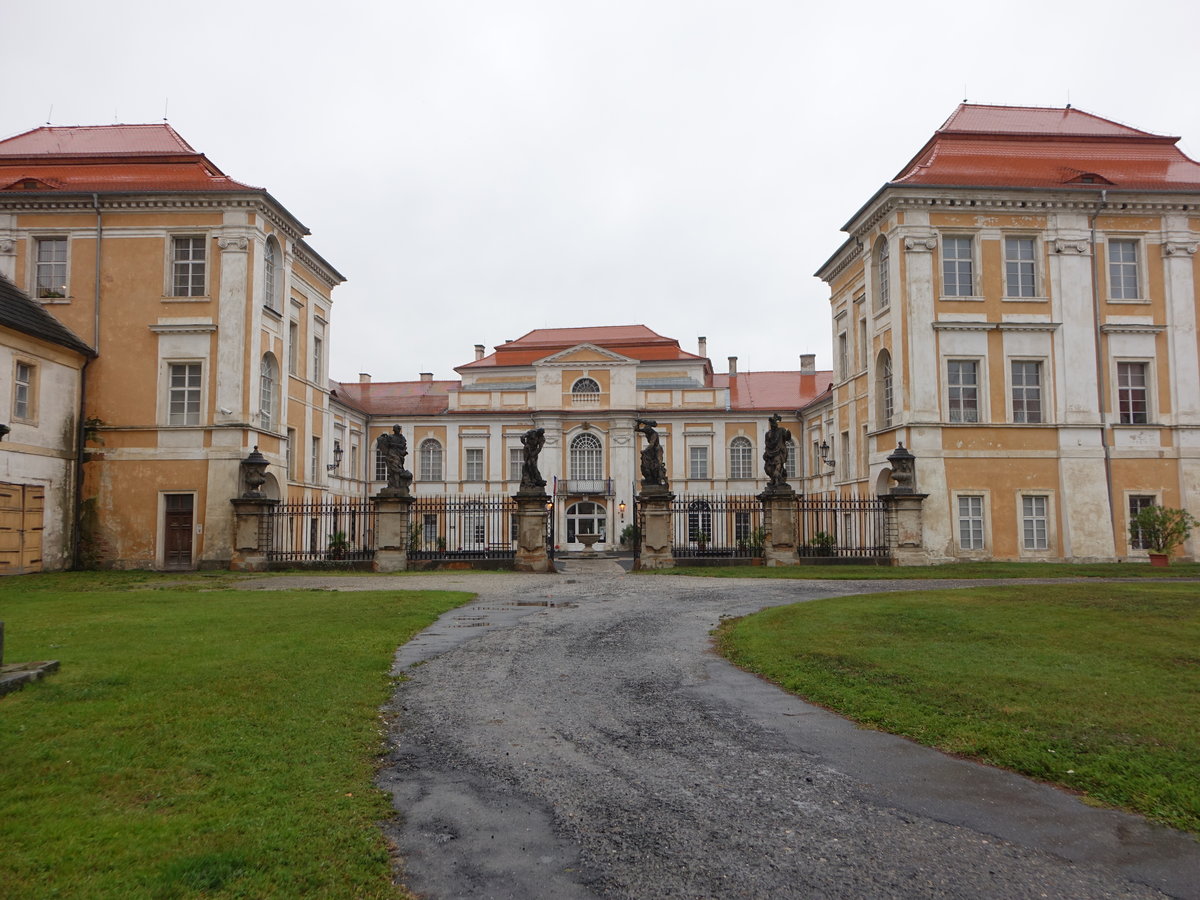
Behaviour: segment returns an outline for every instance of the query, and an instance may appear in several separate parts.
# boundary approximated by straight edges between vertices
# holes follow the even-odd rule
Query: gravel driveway
[[[892,897],[1027,898],[1200,897],[1200,843],[1128,815],[1088,808],[1071,795],[998,770],[962,762],[891,736],[862,730],[728,665],[710,652],[709,633],[721,617],[800,600],[889,589],[921,590],[922,582],[808,582],[624,576],[614,564],[592,563],[559,576],[448,574],[397,579],[330,579],[321,584],[337,589],[438,587],[477,591],[480,599],[447,615],[399,652],[396,668],[408,676],[393,699],[392,758],[380,778],[402,815],[388,830],[404,861],[406,886],[429,898],[735,898],[859,898]]]

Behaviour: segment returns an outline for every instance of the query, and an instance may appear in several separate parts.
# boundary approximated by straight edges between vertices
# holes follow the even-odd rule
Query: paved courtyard
[[[922,589],[922,582],[808,582],[627,576],[614,562],[567,563],[559,576],[454,573],[388,578],[294,576],[297,585],[353,590],[438,588],[474,591],[480,599],[450,613],[399,651],[396,666],[407,678],[393,698],[390,760],[379,779],[403,815],[388,829],[405,863],[405,884],[428,898],[769,898],[1103,898],[1200,897],[1200,842],[1129,815],[1090,808],[1071,795],[1008,773],[951,758],[892,736],[864,730],[730,666],[710,651],[709,632],[722,617],[802,600],[872,591]],[[271,579],[270,588],[286,587],[290,579]]]

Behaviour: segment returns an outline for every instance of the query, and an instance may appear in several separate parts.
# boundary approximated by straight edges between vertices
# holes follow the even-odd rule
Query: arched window
[[[272,353],[268,353],[263,356],[261,364],[260,393],[260,425],[263,430],[273,430],[275,426],[276,388],[278,381],[278,366]]]
[[[890,253],[889,244],[886,238],[882,236],[876,241],[874,255],[874,284],[876,299],[876,309],[882,309],[888,307],[890,303]]]
[[[584,377],[576,380],[573,384],[571,389],[572,393],[600,393],[600,388],[598,382],[589,377]]]
[[[750,440],[743,436],[737,436],[730,442],[730,455],[729,478],[734,479],[750,479],[754,477],[753,468],[753,448]]]
[[[264,304],[269,308],[276,311],[280,311],[279,293],[280,281],[278,277],[278,265],[279,255],[278,244],[274,236],[269,236],[266,241],[264,249],[264,266],[263,273],[264,295]]]
[[[567,536],[567,543],[577,543],[577,535],[584,534],[599,534],[602,541],[606,541],[606,508],[600,504],[589,501],[582,501],[569,506],[566,514]]]
[[[596,436],[589,433],[582,433],[572,439],[569,448],[569,478],[573,480],[598,481],[603,478],[603,465],[602,446],[600,440]]]
[[[443,448],[438,440],[431,438],[427,438],[421,442],[419,451],[420,457],[420,466],[419,479],[425,481],[443,481]]]
[[[892,362],[890,354],[887,350],[882,350],[877,359],[875,372],[877,428],[885,428],[891,426],[894,413],[894,388]]]

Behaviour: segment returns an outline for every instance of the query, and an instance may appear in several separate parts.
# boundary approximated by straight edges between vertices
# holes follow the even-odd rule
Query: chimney
[[[737,364],[738,356],[728,356],[728,373],[730,377],[737,376]]]
[[[427,372],[423,372],[419,373],[420,382],[432,382],[433,378],[433,373]]]
[[[372,376],[368,373],[360,372],[358,377],[360,383],[370,384]]]
[[[474,344],[475,360],[481,360],[484,356],[484,344]]]
[[[800,368],[801,374],[815,374],[815,354],[800,354]]]
[[[698,338],[698,355],[702,357],[707,357],[707,339],[704,335]]]

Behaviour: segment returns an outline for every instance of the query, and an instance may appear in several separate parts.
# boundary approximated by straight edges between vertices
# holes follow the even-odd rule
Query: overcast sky
[[[185,139],[235,179],[265,187],[312,231],[310,244],[349,279],[334,294],[331,377],[408,381],[424,370],[449,379],[480,342],[489,348],[535,328],[642,323],[693,350],[704,334],[717,372],[736,354],[742,371],[796,368],[800,353],[815,352],[822,368],[831,363],[827,289],[811,275],[840,244],[844,221],[910,158],[961,102],[1077,107],[1153,132],[1181,135],[1184,152],[1200,158],[1200,110],[1195,44],[1200,6],[1192,2],[863,2],[612,0],[423,0],[202,4],[103,0],[0,0],[6,74],[0,137],[51,122],[58,125],[158,122],[164,114]]]

